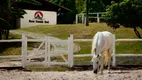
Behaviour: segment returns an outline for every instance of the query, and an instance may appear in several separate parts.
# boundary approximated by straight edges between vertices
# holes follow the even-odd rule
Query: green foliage
[[[117,3],[121,2],[122,0],[89,0],[89,11],[90,13],[97,12],[104,12],[108,5],[109,6],[110,5],[112,1],[116,2]],[[76,7],[79,13],[82,12],[86,12],[86,0],[76,0]],[[80,11],[81,10],[83,11]]]
[[[38,1],[34,0],[29,0],[31,1],[27,0],[2,0],[3,2],[3,4],[0,11],[0,16],[4,16],[3,15],[8,17],[9,18],[4,17],[2,18],[8,21],[10,23],[12,22],[8,19],[17,18],[23,18],[23,15],[27,13],[22,9],[17,6],[15,6],[16,4],[21,3],[28,3],[37,5],[41,5],[40,4]]]
[[[17,4],[22,2],[23,3],[28,3],[37,5],[41,5],[40,4],[38,1],[34,0],[29,0],[31,1],[27,0],[0,0],[0,9],[1,7],[0,12],[0,19],[1,17],[0,22],[0,39],[2,39],[2,34],[3,36],[2,32],[5,30],[6,31],[5,36],[6,34],[6,39],[8,39],[9,33],[9,29],[13,29],[15,24],[14,22],[16,19],[23,18],[23,15],[27,13],[22,9],[17,6],[14,6]]]
[[[85,6],[85,1],[83,0],[76,0],[76,8],[78,12],[79,13],[84,12]]]
[[[64,7],[69,9],[73,11],[66,13],[62,15],[61,20],[58,21],[61,21],[61,23],[72,24],[74,22],[75,18],[75,16],[77,12],[75,4],[75,0],[49,0],[52,2]]]
[[[142,22],[141,24],[142,18],[142,14],[141,16],[142,12],[142,0],[124,0],[123,2],[119,3],[114,3],[106,9],[107,12],[105,18],[106,16],[106,20],[108,24],[115,28],[119,28],[120,25],[124,25],[123,26],[132,28],[134,27],[138,27],[142,28]]]
[[[106,9],[107,12],[105,16],[107,18],[105,19],[107,24],[113,28],[115,28],[115,29],[120,27],[121,25],[128,28],[134,28],[134,30],[136,34],[139,38],[141,38],[139,33],[136,28],[137,27],[138,27],[142,28],[142,22],[141,24],[142,18],[142,14],[141,16],[142,12],[142,0],[124,0],[123,2],[117,3],[111,3],[113,4]]]
[[[75,19],[76,13],[74,12],[67,12],[69,13],[65,13],[63,17],[63,22],[69,24],[73,24]]]
[[[11,26],[7,21],[2,18],[0,18],[0,24],[3,24],[7,26],[7,27],[11,27]]]
[[[89,5],[89,12],[92,12],[90,13],[95,12],[104,12],[105,10],[105,6],[103,2],[101,1],[103,0],[90,0]]]
[[[50,1],[59,5],[67,8],[73,11],[76,11],[75,2],[75,0],[50,0]]]
[[[102,0],[102,1],[105,6],[106,7],[110,5],[111,5],[112,1],[113,2],[119,3],[123,1],[124,0]]]

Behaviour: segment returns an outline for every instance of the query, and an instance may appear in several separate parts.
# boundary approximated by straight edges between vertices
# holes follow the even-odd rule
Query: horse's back
[[[97,49],[101,49],[101,47],[103,51],[104,50],[109,49],[112,45],[113,37],[111,33],[107,31],[101,31],[103,32],[98,32],[94,35],[93,40],[92,46],[92,50],[96,48],[96,47],[100,47]]]
[[[105,43],[104,46],[106,49],[112,46],[113,38],[112,34],[110,32],[106,31],[102,32],[104,38],[103,38]]]

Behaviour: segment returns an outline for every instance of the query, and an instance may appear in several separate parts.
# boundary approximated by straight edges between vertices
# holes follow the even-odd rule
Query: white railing
[[[7,56],[0,56],[0,58],[9,58],[7,59],[13,58],[11,59],[16,58],[21,59],[22,58],[21,55],[16,55],[12,56],[14,55],[11,55]],[[22,39],[14,39],[10,40],[0,40],[0,44],[2,42],[21,42]]]
[[[30,65],[38,65],[38,64],[50,67],[50,65],[63,65],[65,64],[69,66],[70,67],[74,66],[73,65],[73,37],[71,34],[70,37],[66,40],[58,40],[52,39],[49,37],[44,38],[46,39],[30,39],[30,42],[41,42],[41,43],[38,48],[34,48],[33,50],[28,50],[28,41],[27,37],[23,34],[22,35],[22,66],[24,67]],[[53,55],[60,56],[62,57],[64,61],[60,62],[53,62],[52,63],[51,58]],[[34,62],[31,60],[35,58],[42,58],[45,60],[43,61]],[[64,56],[65,54],[69,56],[68,57],[67,60]],[[44,49],[41,49],[41,47],[44,47]],[[64,49],[60,47],[66,47]],[[52,45],[52,49],[51,47]],[[65,43],[65,46],[64,45]],[[31,53],[28,53],[29,52]]]
[[[99,16],[105,14],[107,12],[97,12],[95,13],[89,13],[89,15],[89,17],[87,18],[91,19],[89,18],[93,18],[97,19],[97,23],[100,23],[100,19],[105,17]],[[81,13],[83,14],[76,14],[76,24],[80,23],[79,22],[79,17],[81,17],[82,21],[81,19],[82,24],[85,24],[86,22],[86,18],[85,13]],[[90,15],[94,15],[92,16],[90,16]]]
[[[27,42],[45,42],[46,44],[48,43],[48,45],[45,45],[46,49],[45,47],[46,50],[42,52],[49,53],[50,53],[50,42],[55,42],[53,41],[48,42],[49,38],[48,40],[47,38],[46,40],[44,39],[26,39],[28,38],[24,35],[23,34],[22,39],[5,40],[0,40],[0,42],[22,42],[21,49],[22,47],[21,54],[22,52],[22,56],[17,55],[19,56],[0,56],[0,58],[20,58],[22,57],[22,66],[25,67],[23,66],[27,65],[27,57],[24,56],[27,56],[27,52],[31,52],[27,50]],[[45,58],[45,61],[49,62],[47,65],[49,66],[53,64],[64,64],[68,63],[70,65],[68,66],[73,66],[73,57],[80,57],[91,56],[91,54],[81,54],[73,55],[73,42],[92,42],[93,39],[73,39],[73,35],[71,35],[68,40],[69,40],[68,43],[69,46],[68,47],[69,52],[68,55],[68,60],[64,60],[66,61],[66,63],[58,62],[60,63],[52,62],[50,60],[50,56],[47,56],[51,54],[48,54],[44,56],[49,58]],[[113,57],[112,65],[115,66],[116,66],[116,56],[142,56],[142,54],[131,54],[133,53],[126,54],[120,53],[122,54],[118,53],[120,54],[116,54],[115,49],[115,43],[121,41],[142,41],[142,39],[115,39],[115,37],[114,35],[114,40],[115,40],[114,43],[113,53],[112,57]],[[36,63],[32,62],[31,64],[44,64],[42,63]],[[46,42],[44,41],[48,41],[47,42]]]
[[[22,67],[23,67],[34,64],[34,65],[38,65],[38,64],[47,66],[49,67],[51,65],[69,65],[67,66],[72,67],[73,65],[73,35],[69,35],[71,36],[66,40],[60,40],[56,39],[56,40],[51,39],[48,37],[44,39],[29,39],[24,35],[26,34],[22,34],[22,39],[18,39],[6,40],[0,40],[0,42],[20,42],[22,43],[21,48],[21,55],[17,55],[13,56],[14,55],[6,56],[0,56],[0,58],[15,58],[22,59]],[[38,42],[42,43],[37,47],[39,48],[35,48],[32,50],[28,50],[28,42]],[[52,62],[51,60],[51,56],[54,54],[60,56],[63,58],[64,62]],[[32,62],[31,59],[34,58],[38,58],[39,56],[35,56],[36,52],[37,54],[38,52],[40,53],[44,53],[40,55],[40,57],[44,58],[44,61],[42,62]],[[62,45],[64,44],[67,45],[66,48],[66,50],[61,48]],[[63,56],[65,55],[68,55],[67,59]],[[44,47],[44,49],[41,49],[41,47]],[[51,47],[52,45],[52,49]],[[60,47],[58,47],[59,45]]]
[[[142,56],[142,54],[138,53],[137,54],[129,53],[125,53],[127,54],[120,53],[116,54],[115,49],[115,44],[114,45],[114,49],[113,53],[114,51],[113,60],[113,64],[111,65],[116,66],[116,56]],[[142,41],[142,39],[115,39],[115,43],[117,42],[124,41],[122,42],[127,41],[127,42],[130,41]],[[115,36],[113,37],[115,38]]]
[[[115,42],[114,40],[114,45],[112,57],[113,58],[112,61],[112,66],[116,66],[116,56],[142,56],[142,54],[138,53],[140,54],[136,54],[130,53],[128,54],[127,52],[126,54],[120,53],[116,54],[115,49],[115,43],[121,41],[142,41],[142,39],[115,39],[115,35],[114,34],[114,38]],[[72,41],[79,42],[92,42],[93,39],[75,39]],[[91,56],[91,52],[90,54],[78,54],[73,56],[76,57],[84,57],[89,56],[87,57]]]

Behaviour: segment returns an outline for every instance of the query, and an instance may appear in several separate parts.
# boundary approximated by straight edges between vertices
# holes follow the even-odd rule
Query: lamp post
[[[89,26],[89,22],[88,19],[89,21],[88,16],[88,10],[89,12],[88,7],[88,0],[86,0],[86,26]]]

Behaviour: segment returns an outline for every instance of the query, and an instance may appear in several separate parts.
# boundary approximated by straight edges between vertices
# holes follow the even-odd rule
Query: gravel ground
[[[110,73],[109,74],[107,70],[104,70],[104,74],[94,74],[92,70],[93,69],[79,70],[75,68],[74,70],[70,71],[61,72],[55,71],[49,71],[39,72],[31,71],[27,71],[22,68],[17,68],[20,67],[21,63],[19,62],[12,62],[14,61],[10,62],[8,62],[4,61],[0,62],[0,80],[142,80],[142,68],[133,67],[121,68],[116,68],[112,70],[112,68]]]
[[[111,73],[108,73],[107,70],[104,70],[104,74],[100,75],[102,74],[97,74],[97,75],[92,72],[91,70],[79,71],[69,71],[61,72],[55,71],[43,72],[39,72],[27,71],[16,69],[10,70],[4,69],[0,69],[0,80],[142,80],[142,71],[141,69],[135,70],[137,69],[129,70],[111,70]]]

